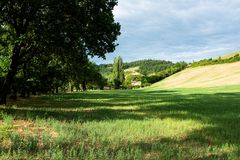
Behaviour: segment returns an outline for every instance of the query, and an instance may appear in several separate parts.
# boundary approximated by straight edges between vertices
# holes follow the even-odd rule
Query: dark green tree
[[[100,73],[99,67],[94,63],[90,62],[88,62],[88,66],[87,64],[84,70],[82,85],[82,88],[84,92],[87,88],[88,85],[89,87],[89,89],[103,89],[104,85],[106,84],[106,80],[104,78]]]
[[[80,89],[80,88],[84,91],[88,90],[87,86],[96,86],[93,88],[97,88],[99,89],[103,88],[104,82],[105,81],[103,77],[100,73],[100,68],[94,63],[89,60],[88,57],[82,57],[81,63],[80,64],[82,65],[72,65],[72,66],[69,71],[70,79],[70,80],[74,85],[75,88]]]
[[[9,52],[7,56],[10,57],[10,61],[4,81],[0,89],[0,104],[6,103],[6,98],[12,84],[13,80],[21,66],[25,64],[34,57],[46,55],[49,56],[54,55],[59,58],[63,62],[69,64],[74,56],[78,58],[78,59],[83,55],[103,57],[104,59],[106,53],[114,51],[116,46],[115,42],[120,34],[120,25],[114,22],[114,19],[112,11],[117,2],[116,0],[103,0],[99,1],[91,0],[39,0],[0,0],[0,33],[8,36],[9,41],[5,44],[0,43],[0,46],[8,47]]]
[[[120,57],[116,57],[114,58],[113,69],[112,73],[114,85],[115,89],[120,89],[120,88],[123,83],[125,78],[124,76],[124,72],[123,61],[121,57],[119,56]]]

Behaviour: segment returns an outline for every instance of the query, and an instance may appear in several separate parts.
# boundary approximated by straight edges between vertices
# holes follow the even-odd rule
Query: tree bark
[[[16,83],[17,82],[13,82],[13,84],[10,88],[10,91],[12,88],[12,92],[11,99],[16,100],[17,100],[17,93],[18,91]]]
[[[56,90],[56,94],[60,93],[59,92],[59,87],[57,85]]]
[[[14,78],[17,72],[17,69],[19,65],[18,63],[19,61],[19,56],[21,48],[21,46],[16,44],[13,50],[13,54],[11,60],[12,60],[11,63],[10,67],[4,82],[0,90],[0,104],[6,104],[7,102],[7,96],[10,90],[10,88],[12,84]]]
[[[27,77],[26,67],[27,69],[26,64],[24,64],[23,67],[23,78],[21,88],[21,93],[20,97],[26,98],[26,87],[27,83],[26,85]]]
[[[82,82],[82,90],[85,91],[87,90],[86,85],[86,81],[84,79]]]

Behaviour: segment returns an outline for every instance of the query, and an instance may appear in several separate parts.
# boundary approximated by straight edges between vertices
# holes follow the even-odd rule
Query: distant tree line
[[[131,62],[127,62],[123,64],[123,68],[126,69],[135,67],[139,67],[139,72],[144,75],[148,75],[154,73],[164,70],[172,65],[173,65],[173,63],[169,61],[161,60],[154,60],[148,59],[150,60],[142,60]],[[99,64],[100,70],[100,71],[103,75],[107,75],[111,74],[112,70],[113,64],[101,64],[100,66]]]
[[[195,62],[191,64],[184,62],[173,63],[169,61],[159,60],[141,60],[132,62],[124,63],[120,66],[125,70],[131,68],[138,67],[137,72],[138,70],[139,74],[132,74],[128,72],[123,73],[121,69],[121,71],[123,76],[122,77],[124,76],[121,81],[115,81],[117,80],[112,77],[117,77],[117,72],[116,67],[118,63],[117,59],[121,58],[120,59],[122,64],[122,61],[121,57],[115,58],[114,63],[115,64],[105,64],[99,65],[100,71],[100,72],[107,80],[107,86],[109,86],[113,88],[120,88],[120,85],[115,85],[117,84],[121,84],[121,88],[125,88],[132,89],[132,88],[148,86],[152,84],[162,80],[174,74],[183,70],[189,66],[194,67],[201,66],[218,64],[229,63],[240,61],[240,57],[238,53],[236,55],[232,57],[227,59],[223,59],[220,57],[217,59],[205,59],[198,62]],[[141,86],[133,86],[132,82],[141,82]]]
[[[107,85],[111,88],[120,88],[120,84],[121,84],[121,88],[125,88],[132,89],[132,88],[148,86],[163,79],[172,75],[186,68],[188,64],[184,62],[173,63],[169,61],[159,60],[143,60],[126,63],[123,63],[124,64],[119,66],[124,69],[127,69],[137,67],[139,67],[137,71],[140,73],[138,74],[132,74],[128,72],[123,73],[123,70],[121,69],[122,76],[120,76],[125,78],[123,78],[118,79],[116,82],[116,78],[112,78],[115,77],[119,77],[117,76],[119,73],[117,68],[119,62],[118,59],[122,63],[122,59],[123,58],[119,57],[114,59],[114,63],[112,64],[105,64],[99,65],[100,69],[100,73],[107,79]],[[134,81],[135,82],[140,82],[141,86],[133,86]]]
[[[126,63],[124,64],[124,68],[127,69],[127,68],[136,67],[138,66],[139,68],[139,72],[144,75],[148,75],[154,73],[164,70],[170,66],[174,64],[173,63],[169,61],[161,60],[154,60],[148,59],[150,60],[142,60]]]
[[[220,57],[218,59],[214,59],[210,58],[212,59],[208,59],[200,60],[201,61],[191,63],[190,66],[193,67],[203,66],[212,65],[218,64],[231,63],[240,61],[240,55],[238,54],[237,54],[234,56],[229,58],[223,59]]]
[[[158,72],[153,75],[147,77],[147,82],[152,84],[153,83],[157,82],[166,78],[172,75],[185,69],[188,65],[186,62],[179,62],[175,64],[162,71]]]

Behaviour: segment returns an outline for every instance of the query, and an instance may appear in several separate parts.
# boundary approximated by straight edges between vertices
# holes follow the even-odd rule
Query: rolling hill
[[[139,71],[139,66],[135,67],[132,67],[124,70],[125,74],[126,75],[127,74],[134,75],[138,76],[136,75],[141,75],[141,73]]]
[[[235,85],[240,85],[240,62],[237,62],[233,63],[221,64],[215,65],[203,66],[192,68],[188,68],[180,72],[169,77],[162,81],[156,83],[151,86],[151,87],[158,88],[184,88],[205,87],[214,87],[218,86]]]
[[[150,75],[155,73],[158,72],[162,71],[175,64],[169,61],[162,60],[158,60],[144,59],[146,60],[141,60],[130,62],[124,63],[124,69],[126,74],[137,75]],[[105,78],[109,78],[110,75],[111,77],[112,69],[112,65],[114,64],[100,64],[99,66],[100,72]]]
[[[231,54],[226,54],[222,56],[220,56],[222,60],[223,59],[228,59],[237,55],[240,54],[240,51],[236,51],[238,52],[229,53]],[[214,58],[216,59],[220,58],[218,57]]]

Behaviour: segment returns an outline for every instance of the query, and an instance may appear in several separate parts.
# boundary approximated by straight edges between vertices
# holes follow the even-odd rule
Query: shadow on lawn
[[[187,119],[194,119],[206,122],[207,121],[213,121],[231,123],[235,120],[240,120],[240,93],[227,93],[205,94],[190,94],[184,95],[174,91],[149,91],[149,92],[139,90],[135,91],[121,91],[112,93],[112,92],[101,94],[104,92],[95,92],[79,94],[80,93],[73,94],[50,96],[50,98],[44,97],[21,100],[2,109],[3,111],[13,115],[18,118],[25,118],[26,114],[31,115],[33,119],[37,116],[44,119],[46,115],[58,120],[70,120],[93,121],[113,119],[131,119],[142,120],[146,118],[158,118],[162,119],[166,118]],[[136,113],[145,113],[141,115]]]
[[[143,120],[147,118],[155,118],[159,119],[172,118],[182,120],[190,119],[202,122],[206,124],[210,124],[210,126],[202,129],[194,131],[188,135],[185,139],[178,141],[171,139],[164,139],[155,142],[138,144],[134,144],[147,152],[150,146],[159,145],[160,148],[156,147],[159,150],[163,144],[167,145],[172,152],[177,152],[177,148],[171,147],[171,144],[180,145],[188,144],[184,150],[186,151],[195,147],[196,151],[199,149],[196,147],[220,146],[227,144],[234,144],[240,147],[240,93],[226,93],[204,94],[181,94],[175,91],[150,91],[148,92],[139,90],[137,91],[101,92],[97,92],[78,94],[61,95],[55,96],[39,98],[27,101],[19,101],[16,108],[3,108],[4,112],[11,114],[20,119],[29,118],[35,119],[35,117],[46,118],[50,117],[54,119],[70,121],[73,120],[85,122],[90,121],[111,120],[124,119]],[[202,157],[199,159],[226,159],[226,154],[216,155],[212,154],[207,157]],[[240,158],[240,149],[236,153]]]
[[[212,152],[211,149],[206,153],[205,149],[208,148],[214,148],[219,147],[219,145],[212,143],[208,138],[204,137],[197,132],[194,132],[190,134],[184,139],[180,140],[176,140],[169,138],[163,138],[160,140],[147,143],[143,142],[134,144],[130,147],[134,147],[141,148],[144,152],[145,153],[149,156],[144,158],[147,159],[181,159],[206,160],[227,160],[232,158],[229,158],[229,152],[225,152],[223,151],[219,153],[220,152]],[[230,153],[235,155],[235,157],[240,157],[240,151],[238,150],[237,150]],[[197,138],[194,136],[198,136]],[[221,143],[224,144],[224,142]]]

